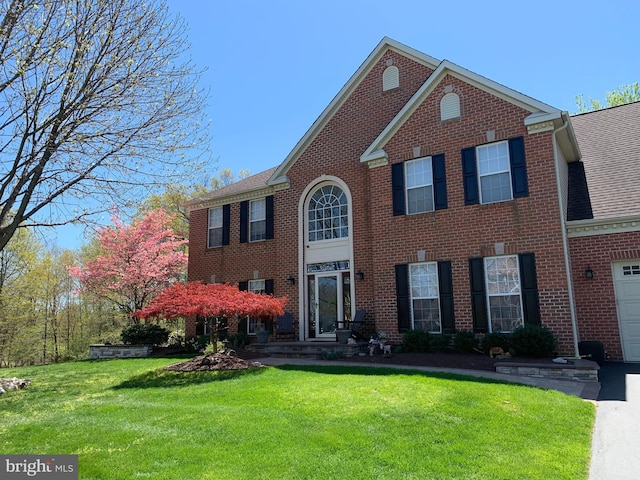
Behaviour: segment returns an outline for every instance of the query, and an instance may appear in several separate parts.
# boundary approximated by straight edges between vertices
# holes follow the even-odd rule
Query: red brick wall
[[[354,223],[352,227],[353,234],[364,239],[369,237],[370,225],[366,208],[368,193],[367,181],[368,168],[360,164],[359,157],[379,133],[405,104],[430,74],[431,70],[392,51],[387,51],[346,101],[287,173],[291,188],[277,192],[274,198],[274,240],[239,244],[239,202],[231,205],[230,245],[207,250],[207,209],[192,211],[190,218],[189,280],[209,281],[212,274],[217,275],[215,280],[234,283],[253,278],[253,271],[258,269],[260,278],[274,279],[274,294],[287,296],[289,300],[286,309],[298,317],[299,305],[297,296],[300,279],[298,275],[298,206],[301,194],[313,180],[322,175],[334,175],[347,183],[353,198]],[[400,69],[400,88],[382,92],[382,74],[389,59]],[[373,309],[371,285],[366,282],[356,282],[357,308]],[[355,269],[370,270],[371,252],[365,241],[361,241],[355,252]],[[285,280],[291,275],[296,276],[296,284],[290,287]],[[187,326],[187,336],[196,330],[192,321]]]
[[[456,322],[457,329],[472,329],[468,258],[492,255],[494,242],[504,242],[506,254],[535,252],[542,320],[559,337],[561,352],[571,353],[572,338],[554,165],[551,132],[528,135],[522,121],[531,113],[449,76],[443,80],[385,147],[390,159],[389,165],[371,169],[359,161],[360,156],[432,72],[426,68],[393,52],[387,52],[287,172],[291,188],[275,193],[275,239],[256,243],[238,244],[239,204],[231,205],[231,246],[206,250],[206,210],[192,211],[189,278],[207,281],[213,272],[219,280],[234,282],[253,278],[253,270],[259,270],[261,278],[274,278],[275,294],[290,296],[289,310],[298,316],[297,285],[286,285],[287,276],[298,273],[298,206],[302,192],[321,175],[337,176],[347,184],[353,199],[354,271],[363,270],[366,279],[356,282],[356,309],[365,308],[376,323],[377,330],[387,332],[395,343],[401,339],[397,331],[394,264],[416,261],[417,250],[426,250],[428,260],[452,260]],[[488,205],[464,206],[460,149],[485,143],[487,130],[494,130],[498,140],[524,135],[529,187],[529,197]],[[420,156],[442,153],[446,154],[448,209],[417,215],[393,217],[392,211],[391,164],[413,158],[413,147],[421,147]],[[440,122],[439,103],[448,84],[461,98],[462,118]],[[380,81],[388,59],[392,59],[400,72],[400,88],[383,92]]]
[[[601,341],[612,360],[623,360],[620,334],[615,297],[612,263],[618,260],[640,258],[640,232],[623,233],[571,238],[569,240],[579,334],[580,340],[592,340]],[[588,266],[594,271],[594,279],[587,279],[584,274]]]
[[[452,260],[456,329],[472,329],[472,317],[468,265],[468,258],[493,255],[494,242],[505,242],[505,254],[535,252],[542,322],[558,336],[561,352],[570,353],[573,345],[567,285],[564,265],[560,219],[555,176],[551,132],[528,135],[522,121],[530,113],[448,75],[436,88],[385,147],[391,164],[413,158],[414,147],[420,147],[420,156],[444,153],[446,160],[448,209],[424,214],[392,217],[391,165],[371,170],[371,216],[377,232],[370,238],[376,252],[374,263],[376,317],[380,329],[396,330],[396,316],[394,264],[416,262],[417,250],[425,250],[427,260]],[[460,153],[462,148],[485,143],[487,130],[495,130],[496,141],[524,135],[529,189],[529,197],[494,204],[465,206]],[[461,98],[462,116],[458,119],[440,122],[439,103],[448,84]]]

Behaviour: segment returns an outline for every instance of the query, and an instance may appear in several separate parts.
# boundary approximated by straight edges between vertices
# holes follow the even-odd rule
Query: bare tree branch
[[[20,225],[61,225],[87,218],[112,206],[127,206],[146,197],[147,189],[160,188],[198,176],[204,159],[201,149],[208,144],[208,131],[202,117],[206,95],[198,86],[199,73],[186,57],[185,24],[180,19],[170,18],[163,0],[140,2],[133,0],[46,0],[40,3],[21,0],[0,0],[0,252]]]

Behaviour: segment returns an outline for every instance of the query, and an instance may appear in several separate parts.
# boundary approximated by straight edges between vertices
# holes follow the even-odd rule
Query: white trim
[[[640,231],[640,215],[634,216],[618,217],[603,219],[593,219],[569,221],[565,223],[568,237],[572,238],[592,236],[607,234],[634,232]]]
[[[190,212],[207,208],[213,208],[225,205],[226,204],[239,203],[243,201],[248,201],[262,198],[273,195],[280,190],[288,189],[289,187],[288,178],[286,182],[266,187],[261,187],[257,189],[248,190],[225,196],[199,201],[197,199],[183,204],[184,207]]]
[[[298,296],[299,340],[304,341],[308,339],[308,332],[307,311],[308,287],[306,267],[306,210],[311,193],[323,184],[334,183],[342,189],[347,198],[348,203],[349,233],[348,237],[339,241],[345,241],[348,254],[348,258],[342,258],[338,260],[349,260],[351,280],[350,284],[352,308],[352,319],[355,312],[355,288],[354,273],[356,269],[354,262],[354,253],[353,244],[354,240],[353,221],[353,197],[347,184],[341,178],[330,175],[322,175],[309,182],[300,195],[298,205],[298,279]]]
[[[473,86],[530,112],[535,119],[534,123],[553,118],[561,118],[561,111],[551,106],[515,91],[448,61],[444,59],[437,68],[394,118],[365,151],[361,157],[361,162],[365,162],[374,151],[383,149],[386,144],[400,128],[411,116],[447,75],[451,75]]]

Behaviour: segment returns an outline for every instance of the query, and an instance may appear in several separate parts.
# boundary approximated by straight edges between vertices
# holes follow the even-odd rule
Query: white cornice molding
[[[580,220],[570,221],[566,222],[567,234],[569,238],[592,236],[608,234],[632,232],[640,231],[640,215],[636,216],[621,217],[596,220],[598,219]]]
[[[538,133],[554,130],[555,126],[553,121],[544,121],[539,123],[531,124],[527,124],[527,130],[529,134],[533,134]]]
[[[370,169],[389,164],[388,163],[388,153],[381,149],[378,149],[366,155],[361,156],[360,161],[367,164]]]

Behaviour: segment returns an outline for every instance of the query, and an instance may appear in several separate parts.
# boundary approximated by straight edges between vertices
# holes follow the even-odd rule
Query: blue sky
[[[640,2],[566,1],[419,1],[395,0],[251,1],[168,0],[170,11],[182,16],[188,22],[193,60],[207,70],[202,81],[211,88],[210,113],[213,140],[210,146],[219,168],[246,169],[256,173],[279,164],[383,37],[387,36],[440,60],[445,59],[560,109],[576,112],[575,95],[582,93],[586,97],[604,99],[605,92],[624,84],[640,81],[640,25]]]
[[[560,109],[576,112],[576,94],[604,100],[605,92],[624,84],[640,81],[640,62],[638,51],[640,44],[640,1],[626,0],[617,2],[560,0],[509,1],[325,0],[312,2],[303,0],[166,0],[171,14],[181,15],[187,23],[192,59],[197,66],[206,70],[202,78],[202,87],[210,88],[209,111],[212,141],[210,148],[216,161],[212,162],[209,175],[216,175],[216,169],[229,168],[236,174],[241,168],[256,173],[280,164],[324,109],[385,35],[440,60],[446,59],[485,77]],[[75,228],[58,229],[56,242],[62,247],[75,248],[84,241]]]

